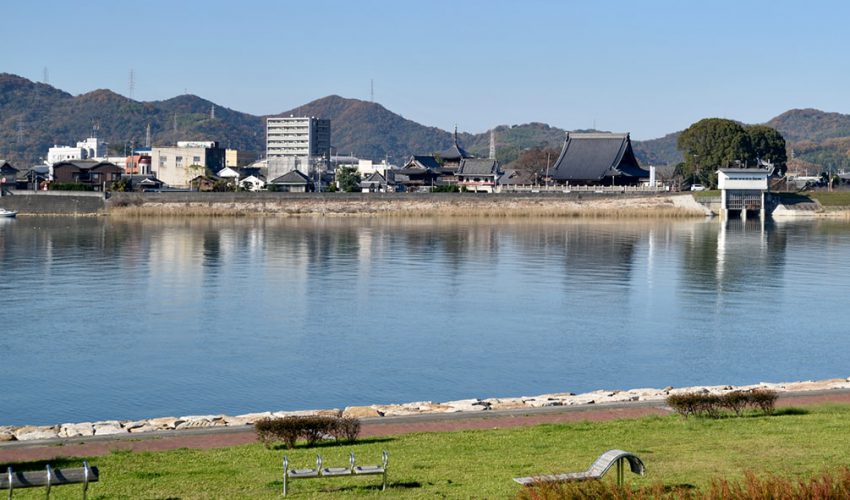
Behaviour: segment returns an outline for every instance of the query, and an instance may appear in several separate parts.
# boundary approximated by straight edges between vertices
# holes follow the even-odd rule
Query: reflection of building
[[[224,168],[225,150],[219,147],[218,143],[213,141],[182,141],[177,143],[177,147],[157,147],[151,148],[151,165],[156,177],[168,185],[186,187],[190,185],[190,181],[200,175],[204,175],[207,168],[214,173]]]
[[[559,183],[586,185],[636,185],[649,178],[649,172],[640,167],[633,151],[628,133],[568,133],[560,154],[549,174],[552,179]]]
[[[768,178],[771,172],[767,169],[749,168],[741,168],[737,169],[718,169],[718,186],[721,190],[721,218],[725,220],[734,213],[740,213],[741,219],[746,219],[748,213],[758,213],[762,219],[765,214],[765,193],[768,188]]]

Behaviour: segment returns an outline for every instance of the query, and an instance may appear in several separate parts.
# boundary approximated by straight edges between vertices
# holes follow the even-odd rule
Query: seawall
[[[10,191],[14,194],[6,194],[0,197],[0,207],[10,210],[18,211],[22,215],[95,215],[105,212],[106,204],[103,193],[89,192],[70,192],[50,191],[42,192],[20,191]]]

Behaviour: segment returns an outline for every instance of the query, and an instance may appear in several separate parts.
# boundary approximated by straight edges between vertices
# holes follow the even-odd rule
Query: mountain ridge
[[[96,89],[76,96],[52,86],[7,73],[0,73],[0,156],[22,165],[38,163],[53,144],[72,144],[87,137],[94,131],[111,145],[113,153],[119,153],[131,143],[143,145],[146,126],[151,124],[153,145],[172,145],[178,140],[218,140],[221,145],[255,153],[259,158],[265,149],[265,119],[270,116],[305,115],[332,119],[332,153],[353,155],[376,160],[389,158],[392,163],[401,164],[412,154],[431,154],[449,147],[454,139],[451,132],[418,123],[391,111],[381,104],[332,94],[282,112],[263,115],[243,113],[190,93],[154,101],[136,101],[106,88]],[[850,168],[850,115],[807,108],[787,110],[765,123],[780,131],[787,138],[792,156],[823,167]],[[494,126],[498,159],[506,165],[530,148],[560,149],[567,131],[541,122]],[[676,143],[680,130],[659,138],[633,142],[636,155],[643,164],[668,165],[682,161]],[[488,131],[481,133],[458,132],[458,138],[465,149],[478,156],[488,156],[490,135]]]

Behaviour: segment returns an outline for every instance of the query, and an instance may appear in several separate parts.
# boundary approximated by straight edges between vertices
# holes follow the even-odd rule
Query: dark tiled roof
[[[405,164],[402,170],[413,167],[430,169],[433,170],[438,170],[441,168],[435,157],[431,156],[415,155]]]
[[[17,172],[20,170],[15,167],[8,161],[6,160],[0,159],[0,169],[8,170],[12,171]]]
[[[561,152],[550,175],[556,180],[567,181],[600,181],[606,177],[617,176],[633,177],[637,178],[650,176],[648,172],[640,168],[632,149],[629,134],[597,133],[568,133]]]
[[[457,176],[468,175],[488,176],[497,174],[499,171],[499,166],[497,161],[493,159],[478,159],[466,158],[468,159],[463,159],[457,172]]]
[[[498,183],[504,185],[529,185],[534,184],[536,180],[533,172],[513,170],[508,170],[498,179]]]
[[[452,146],[445,150],[440,152],[439,155],[442,160],[447,161],[458,162],[466,158],[473,158],[473,156],[462,148],[456,141]]]
[[[305,185],[310,183],[309,178],[304,174],[297,170],[293,170],[271,181],[271,184]]]
[[[120,169],[120,167],[110,162],[90,160],[74,160],[72,161],[63,161],[55,163],[53,166],[54,169],[66,165],[71,165],[76,167],[82,170],[90,170],[95,168],[106,167],[115,167]]]

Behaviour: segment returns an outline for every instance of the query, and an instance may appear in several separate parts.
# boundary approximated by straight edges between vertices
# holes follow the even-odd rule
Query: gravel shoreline
[[[850,377],[827,380],[778,383],[763,383],[741,386],[723,385],[719,386],[667,387],[662,389],[644,388],[625,390],[599,390],[583,394],[565,393],[542,394],[538,396],[460,400],[437,403],[426,401],[387,405],[353,406],[342,409],[323,409],[299,411],[269,411],[232,416],[224,415],[198,415],[175,417],[162,417],[139,420],[116,420],[59,424],[47,426],[0,426],[0,446],[17,442],[52,442],[76,438],[137,437],[147,434],[178,434],[182,431],[213,430],[244,430],[260,419],[298,415],[326,415],[354,417],[375,423],[397,421],[397,417],[433,416],[440,415],[484,416],[491,414],[527,413],[534,410],[568,408],[592,408],[596,405],[620,404],[638,406],[642,403],[662,407],[667,395],[698,391],[720,395],[735,390],[770,389],[780,393],[800,393],[836,390],[850,390]]]

